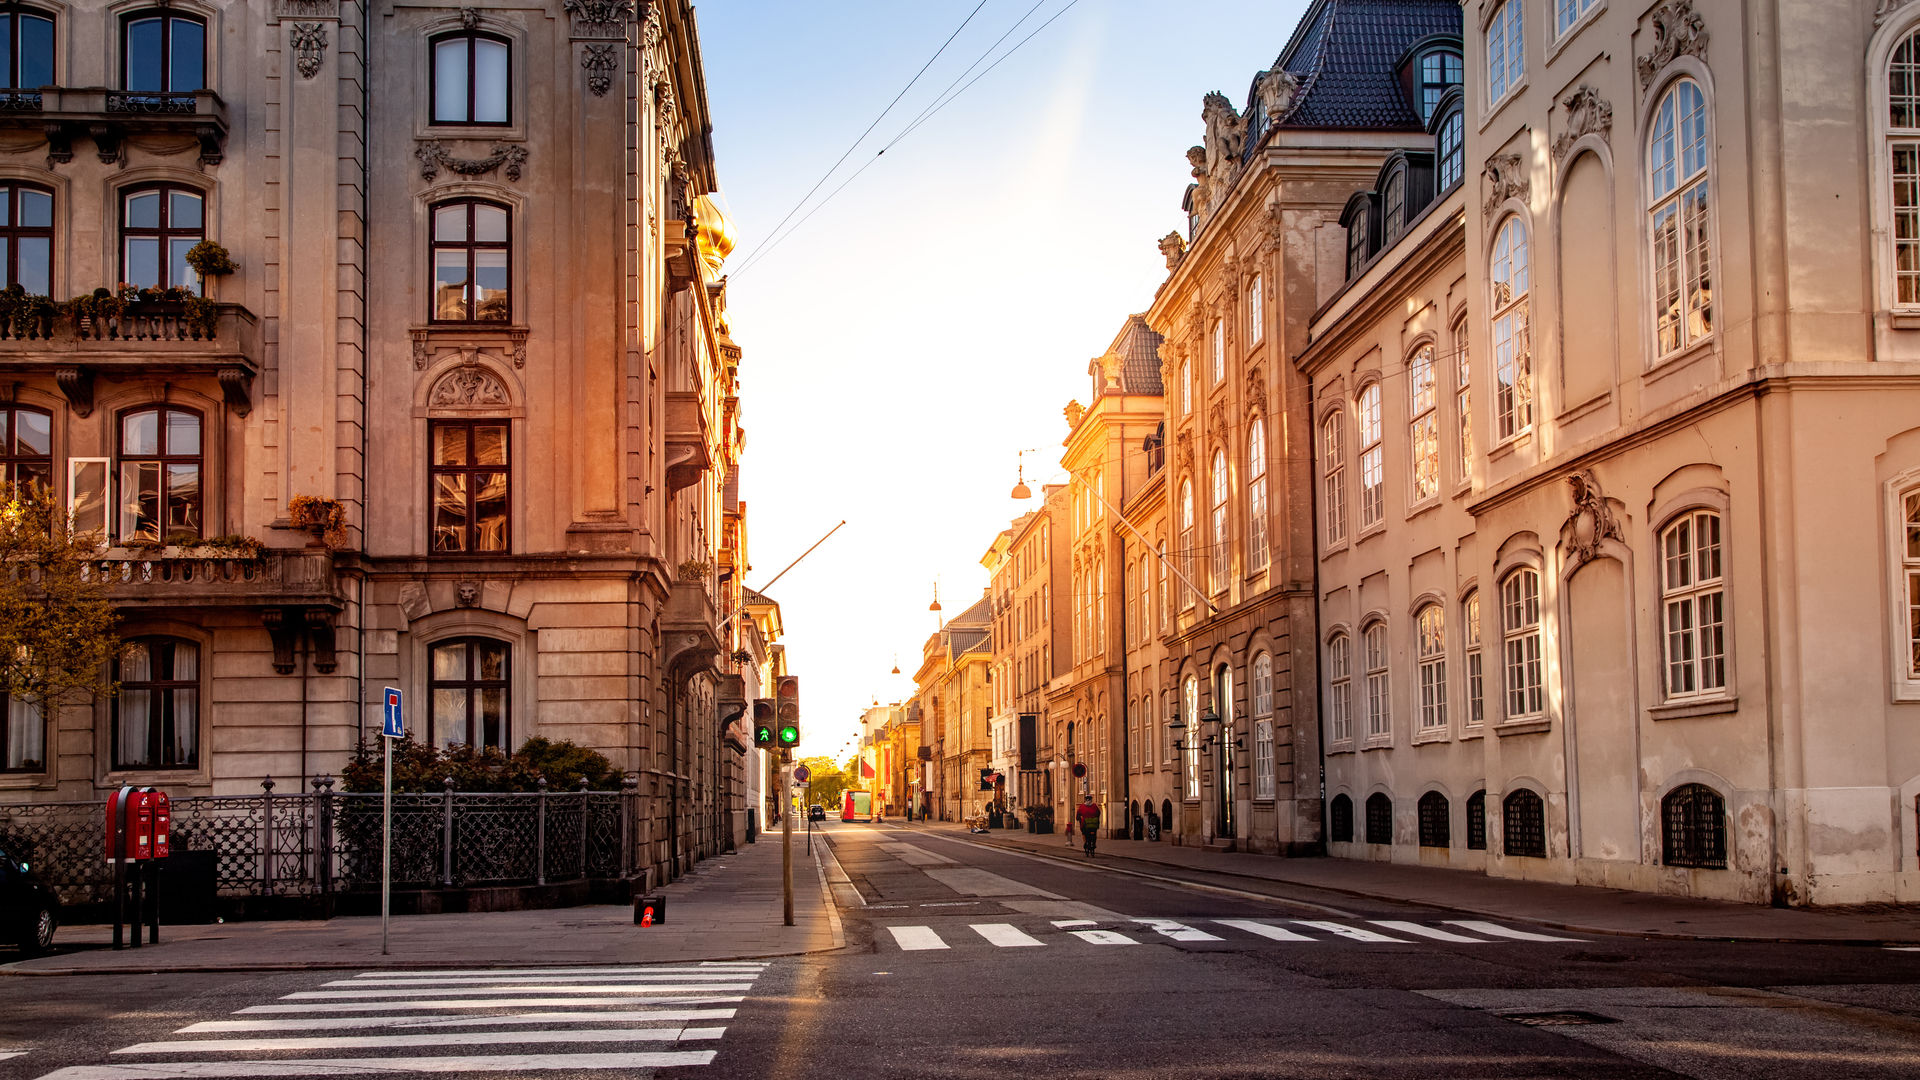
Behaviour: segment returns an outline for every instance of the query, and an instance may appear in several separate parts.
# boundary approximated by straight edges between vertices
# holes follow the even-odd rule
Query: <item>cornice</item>
[[[1400,304],[1409,289],[1465,254],[1465,204],[1460,205],[1441,218],[1430,235],[1411,247],[1402,257],[1388,264],[1383,276],[1363,289],[1364,295],[1347,311],[1334,319],[1330,312],[1348,294],[1346,289],[1329,300],[1319,317],[1309,324],[1310,342],[1293,360],[1302,372],[1312,376],[1315,368],[1334,357]],[[1333,320],[1315,334],[1316,324],[1329,317]]]

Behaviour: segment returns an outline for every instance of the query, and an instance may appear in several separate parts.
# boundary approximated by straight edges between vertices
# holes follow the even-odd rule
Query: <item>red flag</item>
[[[874,779],[875,773],[873,766],[862,758],[860,775],[862,779]]]

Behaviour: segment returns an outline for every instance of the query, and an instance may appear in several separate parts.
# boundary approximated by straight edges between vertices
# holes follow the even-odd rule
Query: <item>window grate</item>
[[[1715,791],[1701,784],[1687,784],[1675,789],[1664,798],[1662,806],[1664,862],[1672,866],[1723,869],[1727,866],[1724,801]]]
[[[1335,796],[1330,807],[1330,842],[1343,843],[1351,842],[1353,838],[1353,818],[1352,803],[1348,796],[1343,794]]]
[[[1468,798],[1466,805],[1467,827],[1467,845],[1470,850],[1487,850],[1485,802],[1485,791],[1481,790],[1476,792]]]
[[[1450,809],[1448,799],[1441,792],[1431,791],[1422,796],[1418,803],[1419,843],[1421,847],[1444,848],[1450,847]]]
[[[1540,795],[1528,789],[1518,789],[1507,796],[1504,802],[1503,841],[1504,853],[1510,856],[1546,857],[1544,805]]]
[[[1391,799],[1383,793],[1375,793],[1366,801],[1366,841],[1370,844],[1391,844],[1393,840],[1393,813]]]

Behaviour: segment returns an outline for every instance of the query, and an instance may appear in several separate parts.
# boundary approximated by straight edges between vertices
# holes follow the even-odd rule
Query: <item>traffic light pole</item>
[[[783,834],[782,854],[783,870],[783,904],[784,926],[794,926],[793,880],[792,865],[793,810],[790,797],[791,751],[783,748],[780,752],[780,805],[782,810]]]

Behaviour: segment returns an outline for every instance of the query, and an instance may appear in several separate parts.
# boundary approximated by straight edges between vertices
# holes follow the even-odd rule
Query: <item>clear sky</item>
[[[801,677],[804,753],[842,757],[864,707],[904,699],[937,616],[927,611],[936,580],[947,617],[979,600],[988,580],[979,561],[1001,529],[1035,503],[1010,500],[1018,452],[1026,448],[1028,481],[1058,480],[1067,401],[1090,399],[1089,359],[1103,353],[1128,314],[1145,310],[1166,273],[1156,240],[1184,224],[1179,204],[1189,177],[1185,149],[1201,141],[1201,97],[1217,89],[1242,106],[1253,75],[1274,63],[1307,0],[1217,0],[1204,6],[1158,0],[1047,0],[992,55],[1001,55],[1056,12],[1066,12],[876,161],[874,157],[1035,3],[1031,0],[990,0],[794,220],[863,165],[874,164],[750,269],[771,231],[974,9],[979,0],[711,0],[697,9],[719,179],[739,242],[728,264],[730,326],[740,347],[745,452],[741,490],[748,505],[749,586],[759,587],[843,518],[848,524],[769,591],[782,607],[790,669]]]

